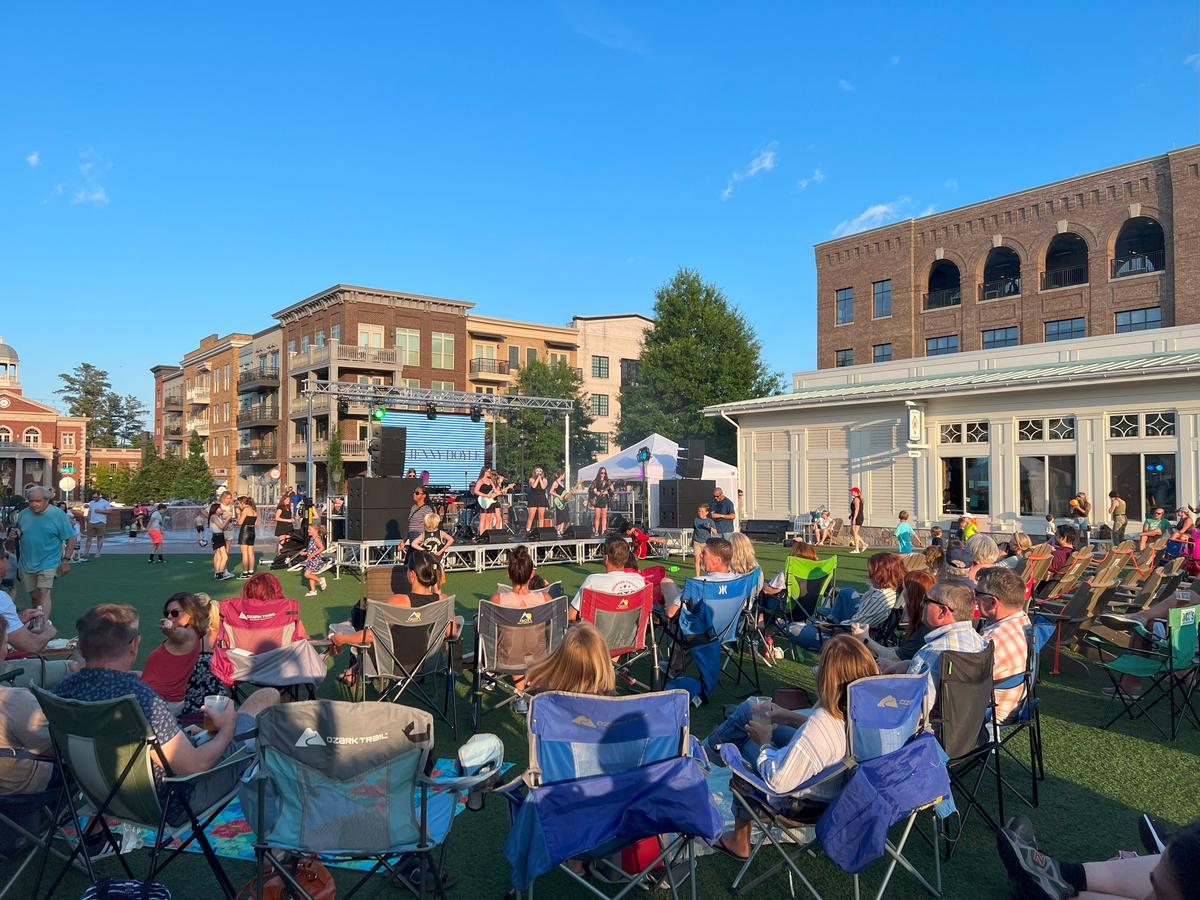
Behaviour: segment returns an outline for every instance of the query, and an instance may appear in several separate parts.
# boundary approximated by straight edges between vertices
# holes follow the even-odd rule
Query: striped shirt
[[[1025,672],[1028,660],[1028,649],[1026,630],[1031,624],[1024,610],[983,627],[981,634],[983,639],[992,643],[994,647],[993,680],[999,681]],[[996,721],[1003,723],[1015,710],[1021,701],[1024,691],[1024,684],[1015,687],[995,691],[996,709],[995,713]]]
[[[891,588],[872,588],[861,595],[858,607],[853,616],[841,624],[862,624],[872,628],[884,623],[895,606],[897,601],[897,595],[895,590]]]
[[[762,747],[756,761],[757,771],[770,788],[778,794],[787,794],[832,765],[843,759],[847,751],[846,724],[821,707],[816,707],[808,718],[792,735],[786,746],[778,749],[768,744]],[[817,799],[831,799],[841,790],[841,781],[815,787],[811,795]]]

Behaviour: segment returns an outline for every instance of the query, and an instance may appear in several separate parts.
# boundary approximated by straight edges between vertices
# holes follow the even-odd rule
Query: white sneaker
[[[326,578],[320,578],[319,581],[320,590],[324,592],[327,588]]]
[[[318,595],[318,592],[315,590],[310,590],[303,595],[306,597],[314,597]]]

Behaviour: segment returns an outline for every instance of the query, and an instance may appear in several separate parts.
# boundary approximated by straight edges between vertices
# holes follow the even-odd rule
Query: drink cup
[[[754,697],[752,701],[751,712],[752,718],[768,718],[772,702],[769,698],[761,697]]]
[[[210,733],[215,733],[219,730],[217,726],[210,717],[210,713],[217,714],[223,713],[229,706],[232,702],[231,698],[223,695],[209,695],[204,698],[204,706],[205,710],[203,720],[203,728]]]

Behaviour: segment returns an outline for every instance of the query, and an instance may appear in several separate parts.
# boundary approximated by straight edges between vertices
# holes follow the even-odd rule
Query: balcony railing
[[[1019,275],[984,282],[979,285],[979,300],[984,301],[1021,295],[1021,279]]]
[[[185,433],[183,423],[176,423],[165,425],[163,430],[166,437],[180,439]]]
[[[238,391],[247,391],[267,387],[278,387],[280,382],[280,373],[277,367],[262,368],[258,367],[243,369],[238,375]]]
[[[923,308],[927,310],[947,308],[961,305],[961,289],[946,289],[924,293],[923,298]]]
[[[237,423],[239,427],[259,425],[272,426],[277,425],[280,418],[280,410],[278,406],[269,405],[240,406],[237,411]]]
[[[491,375],[508,376],[510,373],[510,366],[507,361],[490,358],[475,358],[470,360],[469,368],[471,376],[486,375]]]
[[[365,459],[367,455],[367,441],[343,441],[341,453],[343,459]],[[302,439],[298,439],[289,449],[289,459],[295,461],[306,459],[306,447]],[[324,460],[328,458],[328,444],[327,439],[323,438],[313,444],[313,459]]]
[[[186,398],[188,403],[198,405],[208,405],[210,402],[210,392],[208,388],[191,388],[186,393]]]
[[[182,410],[184,403],[184,396],[182,391],[171,391],[163,394],[163,403],[164,409],[173,410]]]
[[[1080,265],[1048,270],[1043,272],[1041,276],[1041,290],[1049,290],[1088,283],[1088,270],[1086,265]]]
[[[1156,251],[1135,252],[1119,258],[1114,258],[1111,263],[1111,278],[1117,278],[1162,271],[1165,266],[1165,250],[1154,250]]]
[[[28,442],[21,440],[0,440],[0,450],[10,451],[15,450],[48,451],[55,449],[53,444],[39,441],[33,442]]]
[[[208,434],[210,429],[210,422],[206,419],[188,419],[184,424],[185,432],[190,435],[193,431],[199,434]]]
[[[303,415],[307,414],[308,408],[308,398],[302,396],[292,398],[289,407],[290,416]],[[312,406],[314,413],[325,414],[329,407],[329,399],[328,395],[319,395],[312,398]]]
[[[236,457],[238,463],[273,463],[279,460],[278,446],[272,445],[263,445],[265,446],[237,448]]]
[[[392,349],[349,345],[338,343],[337,348],[337,357],[340,362],[346,362],[373,365],[374,364],[383,365],[391,367],[397,365],[397,350]]]

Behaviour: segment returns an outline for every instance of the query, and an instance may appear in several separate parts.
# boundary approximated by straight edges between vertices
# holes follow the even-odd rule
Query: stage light
[[[349,402],[340,399],[337,404],[337,410],[339,417],[345,417],[349,411]]]
[[[470,414],[470,421],[477,423],[481,421],[483,417],[483,411],[481,406],[476,405],[476,406],[471,407]]]
[[[430,421],[437,419],[437,407],[431,402],[426,405],[425,410],[425,414]]]
[[[371,417],[377,421],[382,421],[386,413],[385,407],[380,406],[372,410]]]
[[[637,453],[637,461],[641,464],[647,463],[651,458],[651,453],[647,447],[641,447]]]

